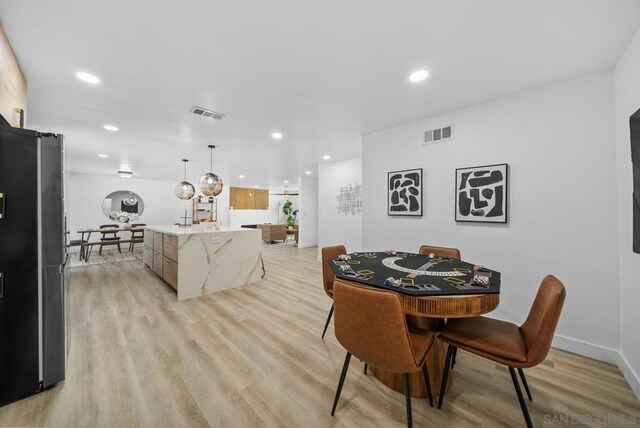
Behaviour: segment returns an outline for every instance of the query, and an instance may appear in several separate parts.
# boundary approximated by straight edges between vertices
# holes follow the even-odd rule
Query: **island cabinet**
[[[145,233],[144,246],[144,265],[149,268],[160,277],[166,281],[172,288],[177,289],[178,279],[177,275],[178,271],[178,237],[160,232]]]
[[[143,263],[177,292],[178,300],[183,300],[259,281],[262,273],[261,264],[262,259],[261,232],[255,229],[225,228],[218,230],[209,227],[194,225],[193,227],[181,228],[177,226],[149,226],[145,228],[144,252]]]

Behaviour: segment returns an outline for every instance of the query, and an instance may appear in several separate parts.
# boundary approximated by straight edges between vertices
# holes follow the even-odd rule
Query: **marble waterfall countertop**
[[[173,226],[146,226],[147,232],[162,233],[166,244],[168,238],[177,239],[177,297],[179,301],[217,292],[259,281],[262,274],[262,250],[261,231],[256,229],[224,227],[217,231],[211,225],[194,225],[190,227]]]
[[[202,223],[200,224],[185,227],[174,225],[146,226],[144,229],[178,236],[183,235],[222,232],[250,232],[256,229],[239,228],[235,227],[223,226],[218,230],[214,228],[212,223]]]

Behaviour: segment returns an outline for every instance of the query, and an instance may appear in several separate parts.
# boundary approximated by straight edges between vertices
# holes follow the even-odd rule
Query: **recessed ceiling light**
[[[283,134],[279,132],[274,132],[271,134],[272,138],[277,139],[281,139],[283,138]]]
[[[118,127],[115,127],[117,126],[106,124],[108,125],[104,125],[104,129],[114,132],[118,131]]]
[[[98,157],[103,158],[108,158],[108,155],[106,154],[98,154]]]
[[[313,172],[310,171],[305,171],[305,174],[309,175]]]
[[[424,70],[419,70],[410,74],[409,79],[412,82],[418,82],[422,81],[427,78],[429,74],[428,71]]]
[[[324,155],[323,158],[324,160],[328,160],[332,158],[331,157],[330,155]]]
[[[287,184],[290,182],[288,180],[284,180],[284,183]]]
[[[239,175],[239,178],[245,178],[245,176],[243,175]]]
[[[256,185],[253,187],[258,188],[259,188],[259,185]]]
[[[76,77],[85,82],[93,84],[98,84],[100,83],[100,79],[94,75],[84,72],[76,72]]]

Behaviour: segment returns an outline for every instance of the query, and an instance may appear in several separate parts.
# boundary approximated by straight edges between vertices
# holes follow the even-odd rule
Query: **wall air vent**
[[[453,125],[443,127],[430,130],[424,131],[423,136],[423,145],[432,144],[444,141],[451,140],[454,138]]]
[[[217,112],[196,106],[194,106],[190,111],[190,112],[203,117],[210,118],[218,120],[220,120],[225,117],[225,115]]]

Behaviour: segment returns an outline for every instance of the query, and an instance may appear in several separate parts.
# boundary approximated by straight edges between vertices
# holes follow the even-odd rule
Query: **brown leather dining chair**
[[[347,254],[346,248],[342,245],[335,246],[325,247],[321,249],[322,259],[323,284],[326,294],[333,300],[333,283],[335,279],[335,276],[329,264],[333,260],[344,254]],[[323,338],[330,322],[334,309],[333,302],[325,324],[325,326],[321,337]]]
[[[100,239],[100,243],[99,254],[102,255],[102,250],[104,246],[117,245],[118,250],[121,254],[120,237],[116,234],[119,232],[111,231],[106,232],[100,232],[102,236]],[[101,225],[98,229],[119,229],[119,226],[116,224],[109,224],[105,225]]]
[[[419,254],[424,255],[428,255],[432,253],[437,257],[450,258],[460,260],[460,254],[459,250],[455,248],[439,247],[434,246],[422,245],[419,250]]]
[[[426,359],[434,340],[433,335],[427,330],[415,329],[407,325],[400,296],[395,292],[376,289],[336,280],[333,285],[335,312],[335,333],[339,342],[347,350],[331,413],[332,417],[336,409],[352,355],[364,362],[382,370],[404,374],[404,384],[408,427],[412,427],[412,416],[409,374],[422,371],[426,385],[430,405],[433,406],[433,402]]]
[[[438,338],[449,345],[446,358],[438,407],[441,408],[444,396],[444,385],[446,385],[450,362],[454,349],[461,349],[504,365],[508,367],[527,427],[532,427],[531,419],[514,369],[517,369],[529,399],[533,400],[522,369],[533,367],[543,362],[548,354],[565,299],[566,293],[564,285],[552,275],[548,275],[542,281],[526,321],[520,326],[507,322],[485,317],[450,319]]]

